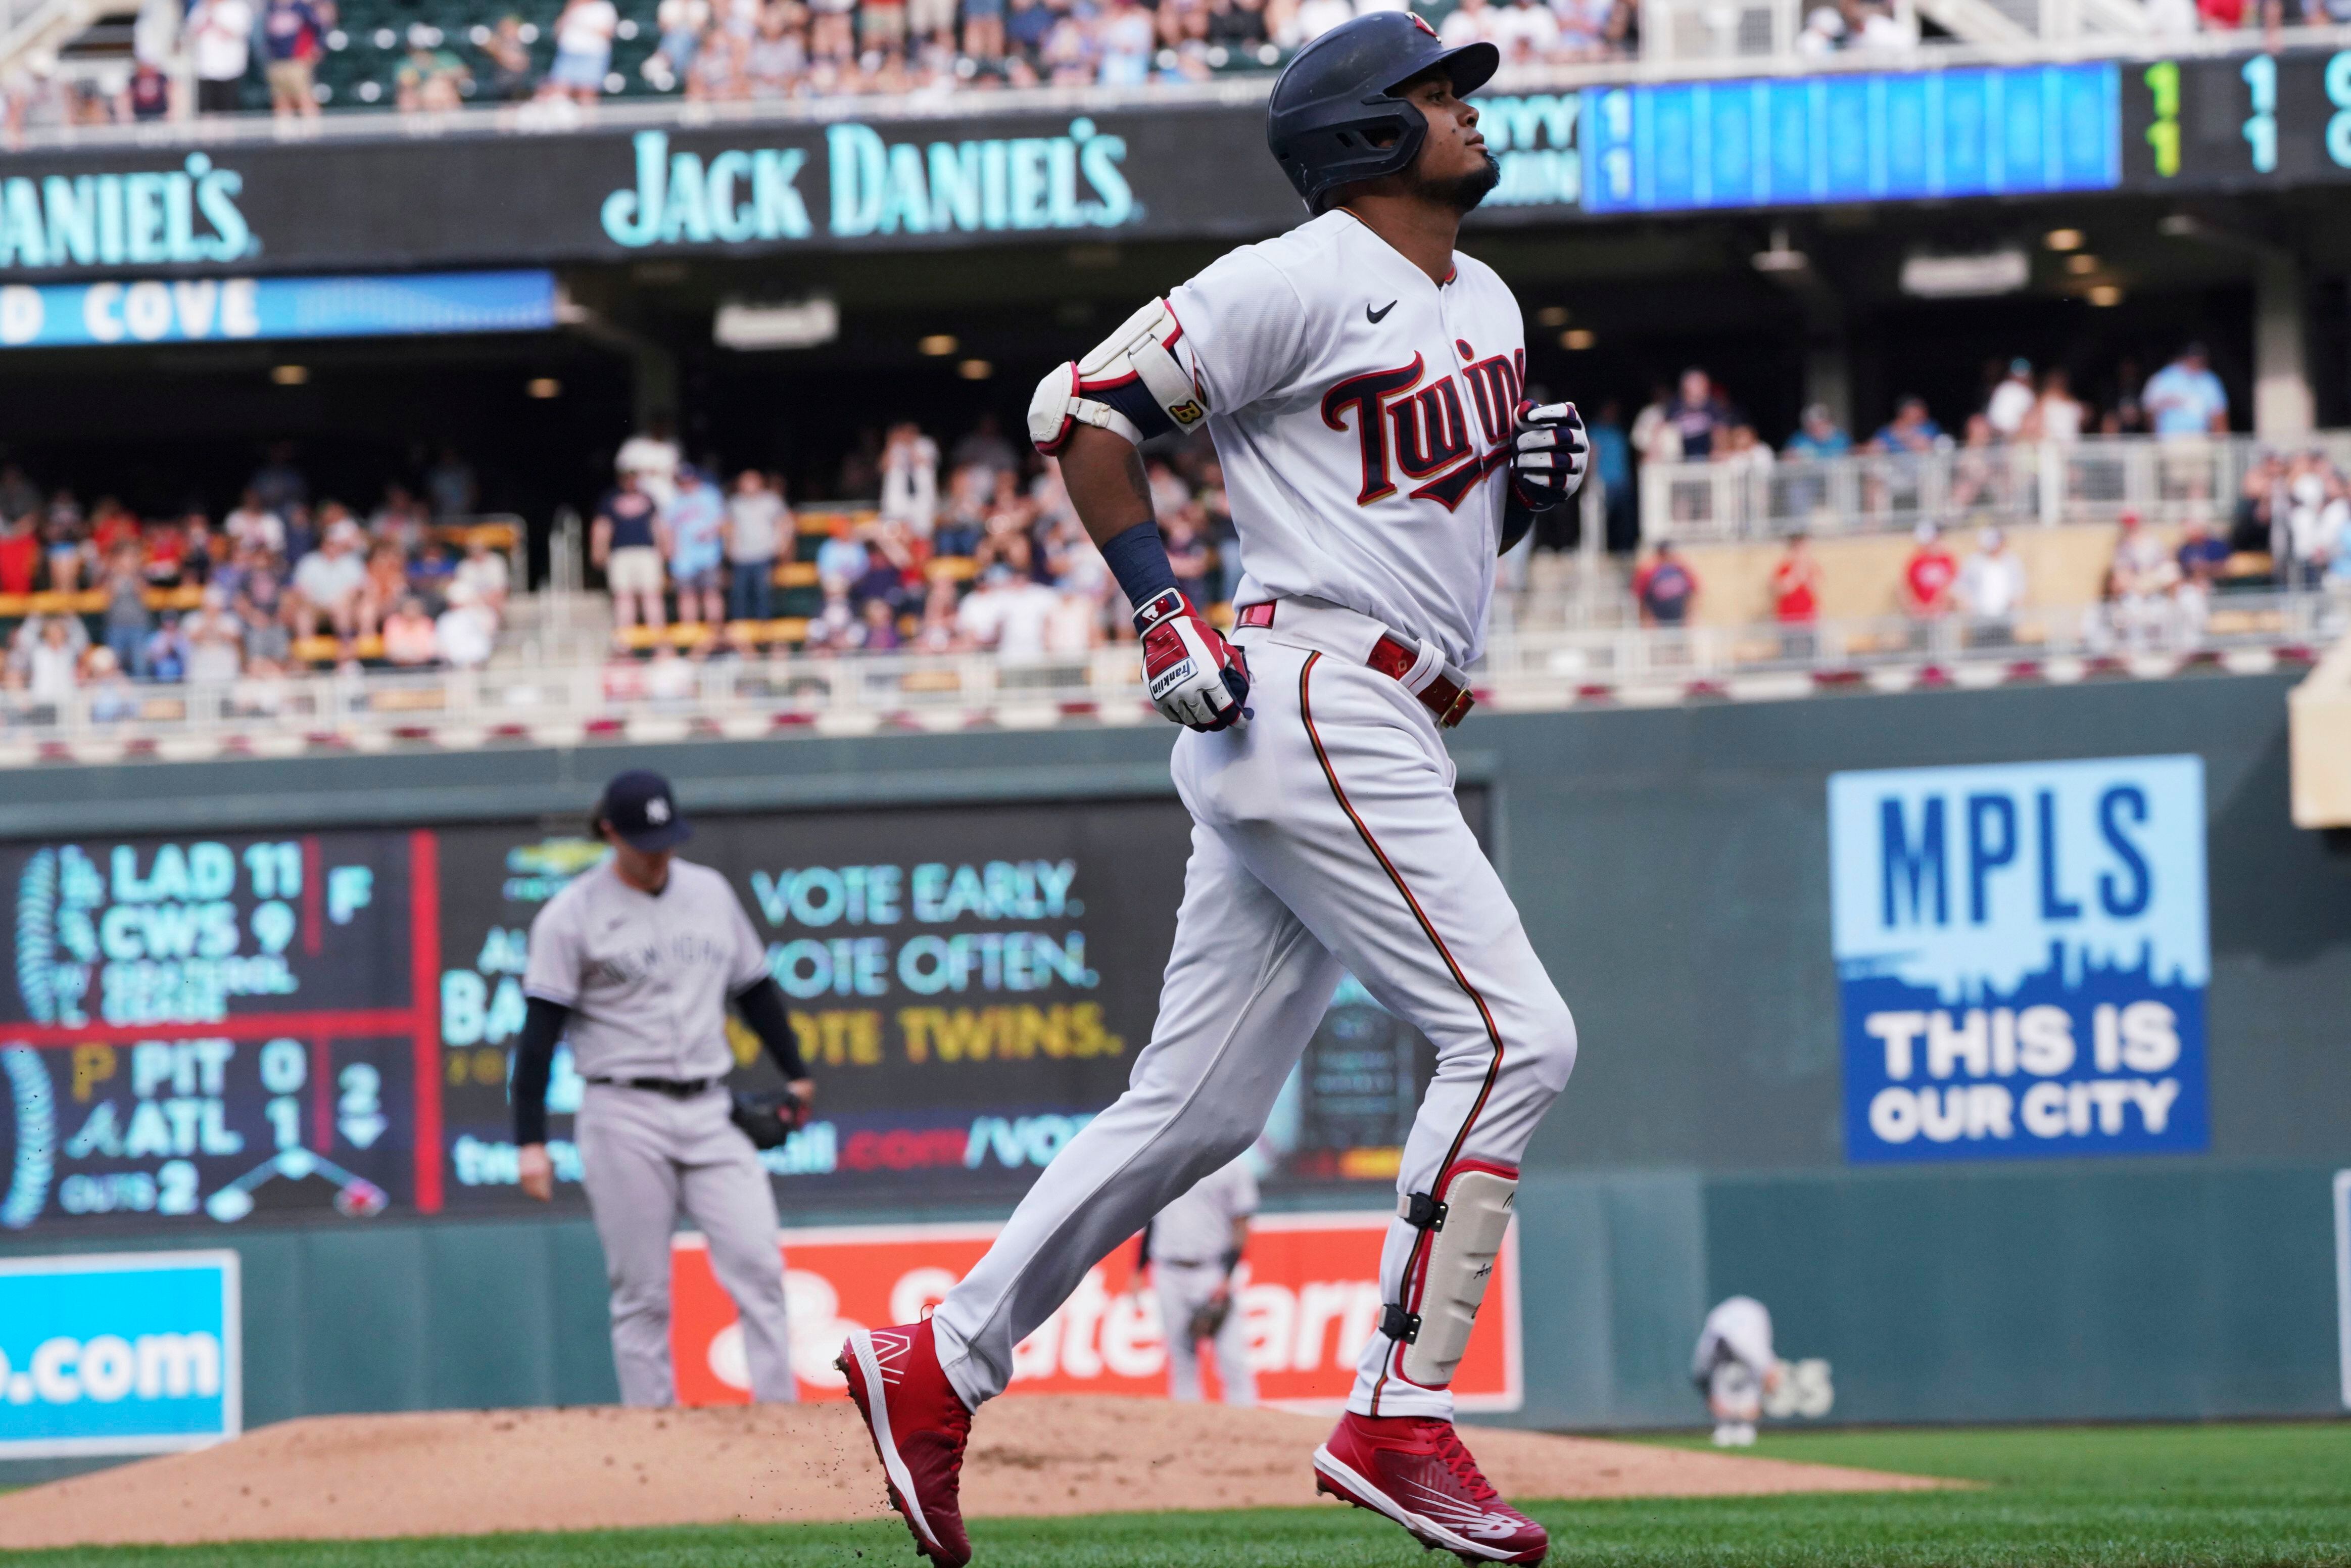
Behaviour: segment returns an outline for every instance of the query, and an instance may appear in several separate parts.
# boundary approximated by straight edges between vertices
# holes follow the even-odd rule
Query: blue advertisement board
[[[2121,183],[2119,69],[2111,61],[2083,64],[1661,84],[1585,89],[1583,115],[1583,206],[1596,214],[2111,190]]]
[[[204,1446],[236,1436],[241,1427],[241,1352],[238,1256],[230,1250],[52,1257],[0,1261],[0,1458],[151,1453]]]
[[[168,342],[229,341],[544,330],[557,324],[557,292],[554,275],[543,269],[514,271],[329,277],[154,278],[68,284],[0,286],[0,349],[78,347]]]
[[[1833,946],[1840,986],[1846,1152],[1854,1163],[1896,1163],[2203,1151],[2209,1144],[2204,995],[2210,973],[2202,759],[2182,756],[1837,773],[1829,782]]]

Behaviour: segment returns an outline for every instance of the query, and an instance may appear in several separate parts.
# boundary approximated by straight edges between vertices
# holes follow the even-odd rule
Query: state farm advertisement
[[[1377,1262],[1388,1217],[1379,1212],[1261,1215],[1254,1221],[1238,1295],[1262,1401],[1291,1409],[1336,1412],[1352,1386],[1355,1362],[1380,1313]],[[793,1228],[781,1232],[795,1369],[802,1399],[845,1398],[843,1380],[831,1363],[850,1330],[914,1321],[977,1264],[998,1232],[993,1223]],[[1135,1246],[1129,1242],[1091,1271],[1070,1301],[1019,1346],[1010,1392],[1164,1396],[1167,1392],[1166,1354],[1156,1296],[1134,1276]],[[679,1400],[688,1406],[747,1403],[748,1376],[734,1306],[715,1279],[701,1236],[682,1233],[674,1245],[673,1345]],[[1515,1411],[1523,1403],[1518,1232],[1512,1226],[1454,1384],[1457,1406],[1468,1412]],[[1213,1365],[1203,1373],[1214,1390]]]

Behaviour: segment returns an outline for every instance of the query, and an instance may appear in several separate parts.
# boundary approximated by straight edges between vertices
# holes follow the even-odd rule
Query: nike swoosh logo
[[[1366,319],[1372,324],[1379,324],[1395,307],[1396,300],[1391,300],[1388,305],[1374,311],[1367,303],[1365,309]]]

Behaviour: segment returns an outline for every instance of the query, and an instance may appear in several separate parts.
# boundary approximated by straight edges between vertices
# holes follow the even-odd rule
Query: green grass
[[[1767,1437],[1754,1452],[1772,1457],[1929,1474],[1983,1483],[1974,1490],[1923,1493],[1531,1505],[1553,1535],[1552,1563],[1634,1568],[2196,1568],[2351,1563],[2351,1423],[2309,1425],[1825,1433]],[[851,1526],[736,1527],[376,1542],[60,1551],[6,1554],[8,1568],[837,1568],[913,1562],[904,1529],[893,1520]],[[981,1568],[1399,1568],[1436,1563],[1384,1522],[1332,1508],[978,1522],[972,1530]]]

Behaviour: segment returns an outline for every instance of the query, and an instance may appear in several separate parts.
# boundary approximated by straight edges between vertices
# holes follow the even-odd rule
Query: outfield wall
[[[1686,1356],[1707,1303],[1742,1290],[1773,1307],[1783,1356],[1827,1361],[1836,1421],[2111,1419],[2327,1413],[2340,1408],[2328,1178],[2351,1155],[2351,861],[2286,820],[2285,678],[2212,675],[2169,681],[1475,718],[1453,738],[1465,781],[1483,785],[1494,853],[1583,1030],[1583,1055],[1567,1095],[1531,1149],[1521,1210],[1529,1425],[1606,1427],[1694,1424]],[[1837,967],[1832,959],[1826,778],[1835,770],[2179,755],[2201,758],[2209,873],[2209,1147],[2199,1153],[1901,1166],[1850,1161]],[[459,823],[539,811],[572,817],[621,766],[664,768],[697,811],[1165,796],[1166,731],[1150,728],[140,767],[14,774],[0,826],[8,840],[306,824]],[[609,1399],[599,1253],[582,1219],[402,1218],[348,1225],[212,1226],[172,1238],[110,1233],[105,1249],[233,1245],[243,1257],[247,1422],[321,1411]],[[98,1249],[93,1239],[0,1240],[0,1256]]]

